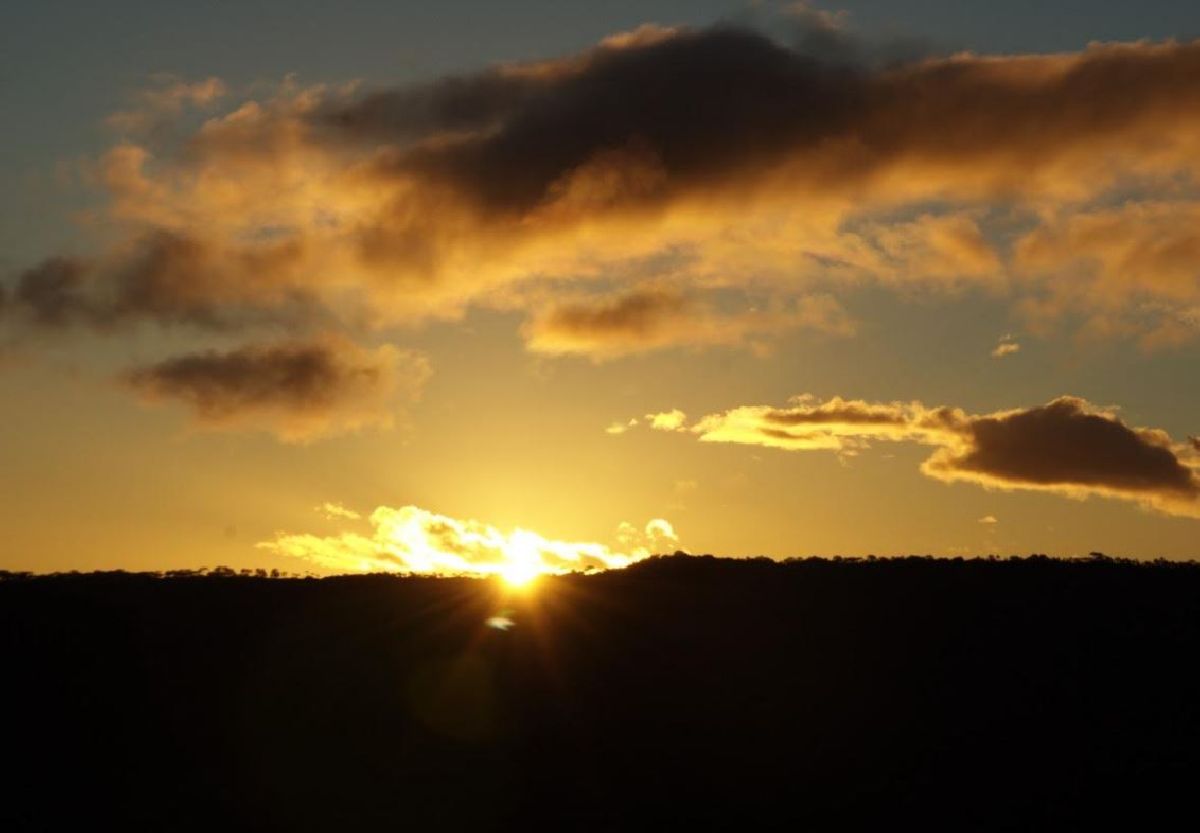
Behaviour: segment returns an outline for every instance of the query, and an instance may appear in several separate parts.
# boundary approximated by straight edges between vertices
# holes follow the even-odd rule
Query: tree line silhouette
[[[621,571],[543,578],[527,593],[475,579],[369,575],[315,579],[222,569],[162,573],[0,574],[0,653],[3,657],[4,752],[10,769],[0,796],[0,829],[19,830],[114,827],[133,830],[630,829],[648,824],[755,830],[781,824],[814,829],[1074,829],[1123,822],[1148,829],[1191,805],[1200,757],[1200,565],[1162,561],[1144,564],[1094,553],[1086,559],[730,559],[681,555],[653,558]]]

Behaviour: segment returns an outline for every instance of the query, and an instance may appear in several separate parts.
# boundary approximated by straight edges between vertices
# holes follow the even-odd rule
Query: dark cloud
[[[1169,437],[1161,431],[1133,428],[1109,413],[1094,411],[1086,401],[1072,397],[1062,397],[1042,406],[1020,411],[972,418],[967,424],[968,447],[964,452],[942,453],[929,463],[930,470],[962,479],[981,478],[984,482],[1113,492],[1128,495],[1160,495],[1193,502],[1200,496],[1200,483],[1196,471],[1182,462]]]
[[[637,201],[657,202],[689,186],[711,185],[764,168],[849,127],[867,89],[865,76],[853,68],[829,66],[794,52],[757,33],[728,27],[677,34],[648,44],[597,49],[588,60],[545,69],[547,77],[530,93],[511,99],[516,106],[497,108],[499,128],[464,140],[411,149],[393,159],[394,170],[431,182],[448,184],[487,212],[520,215],[555,197],[552,188],[607,154],[618,154],[610,163],[619,166],[631,164],[619,154],[631,147],[661,168],[663,178]],[[365,130],[366,113],[352,108],[342,122]]]
[[[390,427],[397,393],[416,398],[430,373],[425,359],[386,346],[370,350],[339,339],[327,338],[318,341],[246,346],[226,352],[212,350],[178,357],[126,373],[122,380],[149,401],[178,400],[187,405],[201,424],[216,427],[265,427],[289,441],[304,441],[318,436],[372,426]]]
[[[416,133],[471,129],[479,133],[399,151],[389,162],[391,170],[452,187],[485,212],[519,215],[555,198],[556,189],[602,156],[635,145],[656,162],[662,175],[656,187],[622,202],[655,204],[674,195],[773,175],[788,161],[791,182],[822,189],[852,187],[894,170],[973,165],[992,189],[1021,189],[1038,170],[1059,165],[1079,153],[1103,154],[1105,148],[1149,142],[1200,101],[1200,44],[1096,46],[1081,54],[988,60],[968,56],[915,62],[883,69],[820,58],[750,30],[721,26],[620,46],[602,46],[581,57],[548,64],[534,77],[519,77],[503,69],[369,97],[321,117],[347,135],[410,141]]]

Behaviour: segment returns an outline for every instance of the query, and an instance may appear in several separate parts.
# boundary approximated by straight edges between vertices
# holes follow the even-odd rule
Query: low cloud
[[[178,357],[127,372],[122,380],[148,402],[179,401],[188,407],[199,426],[215,429],[257,429],[270,431],[285,442],[306,442],[317,438],[369,428],[391,428],[399,404],[417,399],[431,371],[422,356],[390,347],[364,348],[339,338],[330,337],[316,341],[247,346],[224,352],[212,350]]]
[[[845,455],[856,455],[876,441],[912,442],[936,448],[920,467],[926,475],[947,482],[969,482],[989,488],[1043,490],[1079,499],[1095,495],[1132,501],[1168,514],[1200,517],[1200,461],[1195,457],[1196,443],[1178,444],[1162,430],[1129,426],[1110,410],[1097,407],[1080,398],[1065,396],[1036,407],[975,416],[951,407],[929,408],[919,402],[875,403],[837,398],[822,402],[807,396],[795,399],[789,407],[745,406],[706,416],[681,429],[706,442],[732,442],[796,451],[826,450]]]
[[[547,539],[534,532],[518,528],[508,532],[476,520],[454,519],[412,505],[399,508],[380,506],[367,519],[370,529],[366,535],[348,530],[334,536],[282,533],[258,546],[286,556],[302,559],[323,569],[335,572],[396,572],[428,575],[501,576],[518,580],[537,575],[620,568],[655,554],[679,549],[679,540],[670,522],[654,518],[642,530],[624,522],[615,535],[622,549],[595,542],[569,542]]]

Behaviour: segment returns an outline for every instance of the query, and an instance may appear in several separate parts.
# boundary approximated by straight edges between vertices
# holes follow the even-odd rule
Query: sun
[[[541,572],[538,565],[526,563],[519,561],[513,561],[501,567],[498,573],[505,584],[512,588],[524,588],[529,586]]]
[[[505,583],[512,588],[525,588],[538,576],[546,570],[540,549],[542,541],[536,534],[518,528],[508,539],[503,549],[504,563],[499,566],[498,573]]]

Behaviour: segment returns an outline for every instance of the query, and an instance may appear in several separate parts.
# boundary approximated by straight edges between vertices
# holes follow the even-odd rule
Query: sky
[[[1184,2],[468,3],[20,3],[7,10],[0,32],[0,343],[0,568],[32,571],[254,567],[320,573],[365,570],[504,574],[608,568],[674,549],[731,556],[1085,554],[1178,559],[1200,557],[1200,274],[1200,41],[1200,11]]]

